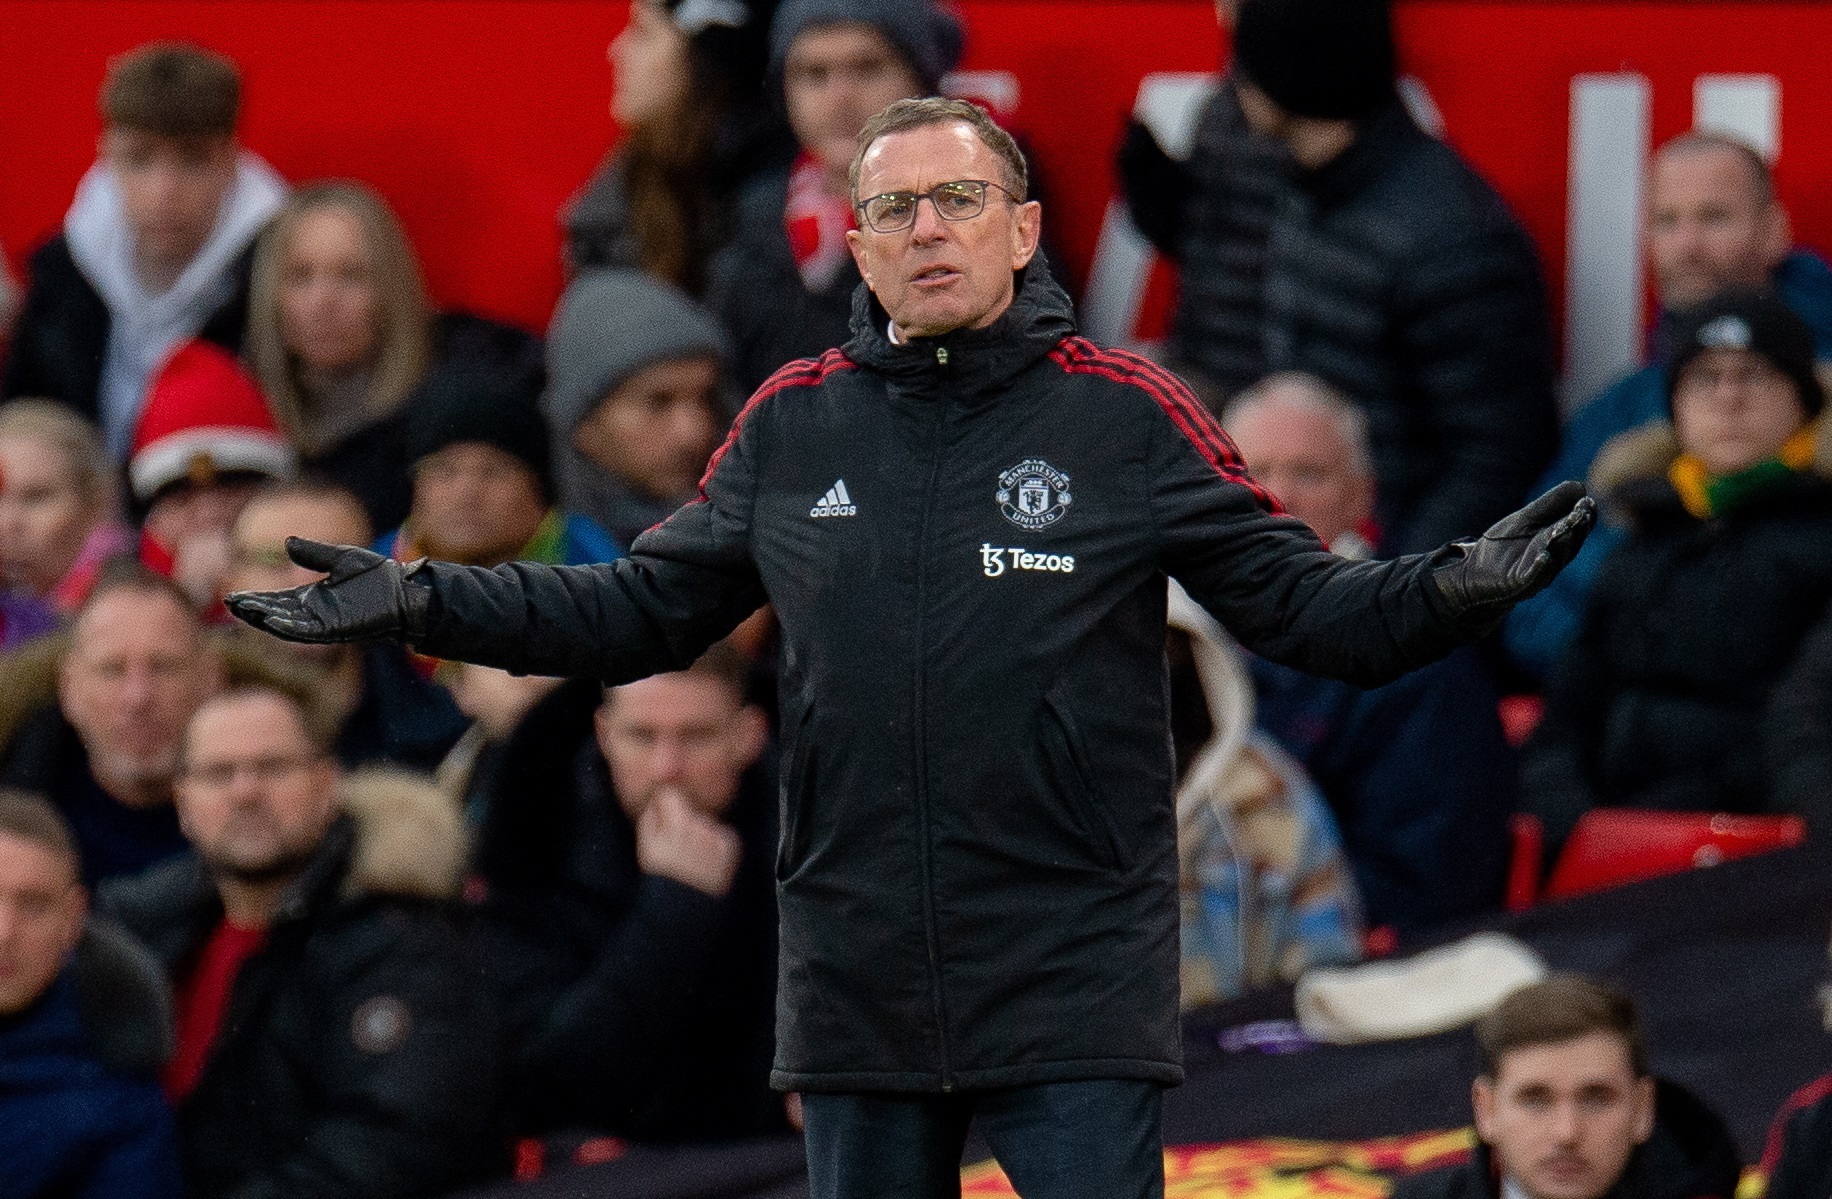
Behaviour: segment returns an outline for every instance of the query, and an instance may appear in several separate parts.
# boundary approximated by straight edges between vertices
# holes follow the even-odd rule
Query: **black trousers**
[[[1164,1191],[1160,1119],[1162,1086],[1137,1080],[1088,1080],[954,1094],[804,1094],[803,1103],[811,1199],[960,1199],[960,1161],[970,1125],[975,1125],[1022,1199],[1162,1199]]]

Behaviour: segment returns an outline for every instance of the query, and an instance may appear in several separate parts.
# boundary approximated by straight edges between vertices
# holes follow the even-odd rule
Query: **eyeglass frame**
[[[1011,203],[1015,205],[1025,202],[1001,184],[991,180],[973,179],[958,179],[939,183],[922,193],[905,190],[879,193],[859,201],[854,206],[855,212],[862,222],[874,232],[884,234],[902,232],[914,226],[922,199],[929,200],[939,219],[951,222],[960,222],[976,219],[985,213],[985,194],[983,189],[979,209],[970,215],[950,216],[944,213],[935,199],[935,194],[944,189],[971,183],[985,189],[996,189]],[[914,198],[909,223],[888,229],[881,228],[869,218],[866,209],[873,201],[896,196],[909,196]]]

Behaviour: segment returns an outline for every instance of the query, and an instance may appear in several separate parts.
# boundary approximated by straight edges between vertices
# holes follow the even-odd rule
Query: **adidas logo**
[[[857,515],[857,507],[853,504],[843,480],[838,480],[810,510],[810,516],[816,518],[850,516]]]

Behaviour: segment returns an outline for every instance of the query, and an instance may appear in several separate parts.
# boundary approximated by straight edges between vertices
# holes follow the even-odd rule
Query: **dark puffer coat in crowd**
[[[1444,555],[1355,564],[1336,557],[1249,478],[1226,435],[1180,382],[1148,361],[1077,338],[1067,296],[1033,260],[1009,309],[989,326],[891,344],[883,307],[861,286],[847,347],[786,368],[754,396],[710,466],[701,497],[640,538],[619,563],[571,568],[512,563],[491,571],[434,563],[424,652],[535,674],[592,674],[610,683],[685,666],[769,598],[782,632],[783,832],[776,863],[782,944],[775,1086],[791,1090],[933,1092],[1083,1079],[1180,1080],[1178,886],[1164,651],[1168,574],[1248,647],[1279,661],[1373,686],[1438,657],[1488,627],[1454,615],[1430,577]]]
[[[1741,1169],[1736,1145],[1723,1119],[1682,1085],[1656,1078],[1656,1123],[1649,1140],[1634,1150],[1620,1177],[1601,1199],[1732,1199],[1737,1193]],[[1400,1179],[1391,1199],[1500,1199],[1503,1194],[1498,1164],[1489,1146],[1479,1143],[1468,1162]]]
[[[1600,455],[1593,478],[1630,525],[1630,535],[1603,566],[1580,633],[1551,678],[1543,721],[1525,749],[1521,771],[1522,807],[1542,817],[1551,847],[1559,846],[1583,812],[1598,806],[1688,811],[1800,813],[1822,832],[1832,827],[1832,458],[1823,433],[1814,469],[1797,473],[1725,514],[1700,521],[1687,511],[1665,472],[1677,451],[1670,427],[1663,422],[1617,439]]]
[[[1282,143],[1254,132],[1247,123],[1231,81],[1225,81],[1202,108],[1187,161],[1175,164],[1139,125],[1130,130],[1119,160],[1121,183],[1134,222],[1159,251],[1179,265],[1178,298],[1172,322],[1172,348],[1178,367],[1188,366],[1229,397],[1266,375],[1262,294],[1267,244],[1283,192],[1290,187],[1292,164]]]
[[[1299,173],[1297,187],[1287,188],[1267,248],[1263,293],[1266,369],[1307,371],[1337,386],[1366,411],[1378,483],[1377,515],[1384,553],[1413,553],[1480,532],[1519,505],[1551,456],[1556,440],[1555,364],[1549,305],[1534,246],[1497,194],[1448,146],[1424,133],[1397,98],[1370,119],[1351,148],[1319,170]]]
[[[420,784],[400,785],[383,777],[353,788],[341,815],[286,899],[261,948],[245,962],[230,991],[221,1031],[178,1117],[190,1197],[194,1199],[399,1199],[439,1195],[481,1176],[503,1156],[506,1143],[494,1118],[498,1086],[492,1026],[453,906],[463,859],[461,827],[453,815],[429,810],[443,799]],[[189,855],[103,890],[102,904],[158,957],[175,980],[184,979],[224,913],[214,885],[198,858]]]
[[[536,706],[510,739],[486,793],[476,868],[488,891],[482,914],[485,970],[501,1010],[512,1114],[519,1133],[591,1132],[642,1142],[705,1142],[788,1132],[782,1100],[769,1086],[775,1003],[775,771],[761,763],[744,777],[728,818],[741,838],[742,858],[730,892],[717,899],[676,880],[643,873],[637,863],[635,830],[614,791],[591,727],[601,688],[574,681]]]

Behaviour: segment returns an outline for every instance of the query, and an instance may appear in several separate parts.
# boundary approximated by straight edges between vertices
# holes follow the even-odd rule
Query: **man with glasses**
[[[160,958],[173,980],[178,1044],[164,1081],[179,1111],[181,1143],[192,1194],[434,1196],[476,1176],[492,1130],[488,1030],[452,911],[464,860],[462,824],[454,808],[431,787],[395,775],[343,778],[296,699],[271,689],[240,689],[221,694],[201,706],[187,729],[175,794],[179,820],[195,852],[102,892],[103,906]]]
[[[613,683],[683,667],[767,599],[782,625],[783,823],[777,861],[781,951],[775,1086],[803,1093],[813,1196],[955,1196],[961,1147],[972,1120],[1026,1197],[1160,1195],[1159,1090],[1179,1081],[1177,867],[1163,649],[1168,574],[1253,649],[1273,659],[1364,684],[1383,682],[1487,631],[1574,553],[1593,515],[1577,484],[1559,489],[1477,541],[1386,563],[1339,560],[1249,478],[1222,430],[1173,375],[1075,336],[1072,307],[1035,255],[1042,221],[1017,146],[977,105],[935,99],[896,102],[866,124],[850,176],[861,224],[848,241],[862,276],[847,346],[783,368],[753,396],[709,468],[699,498],[641,537],[623,562],[583,568],[388,563],[357,548],[290,542],[294,558],[331,574],[311,588],[230,597],[237,616],[284,637],[318,642],[398,636],[430,652],[529,673],[586,674]]]

